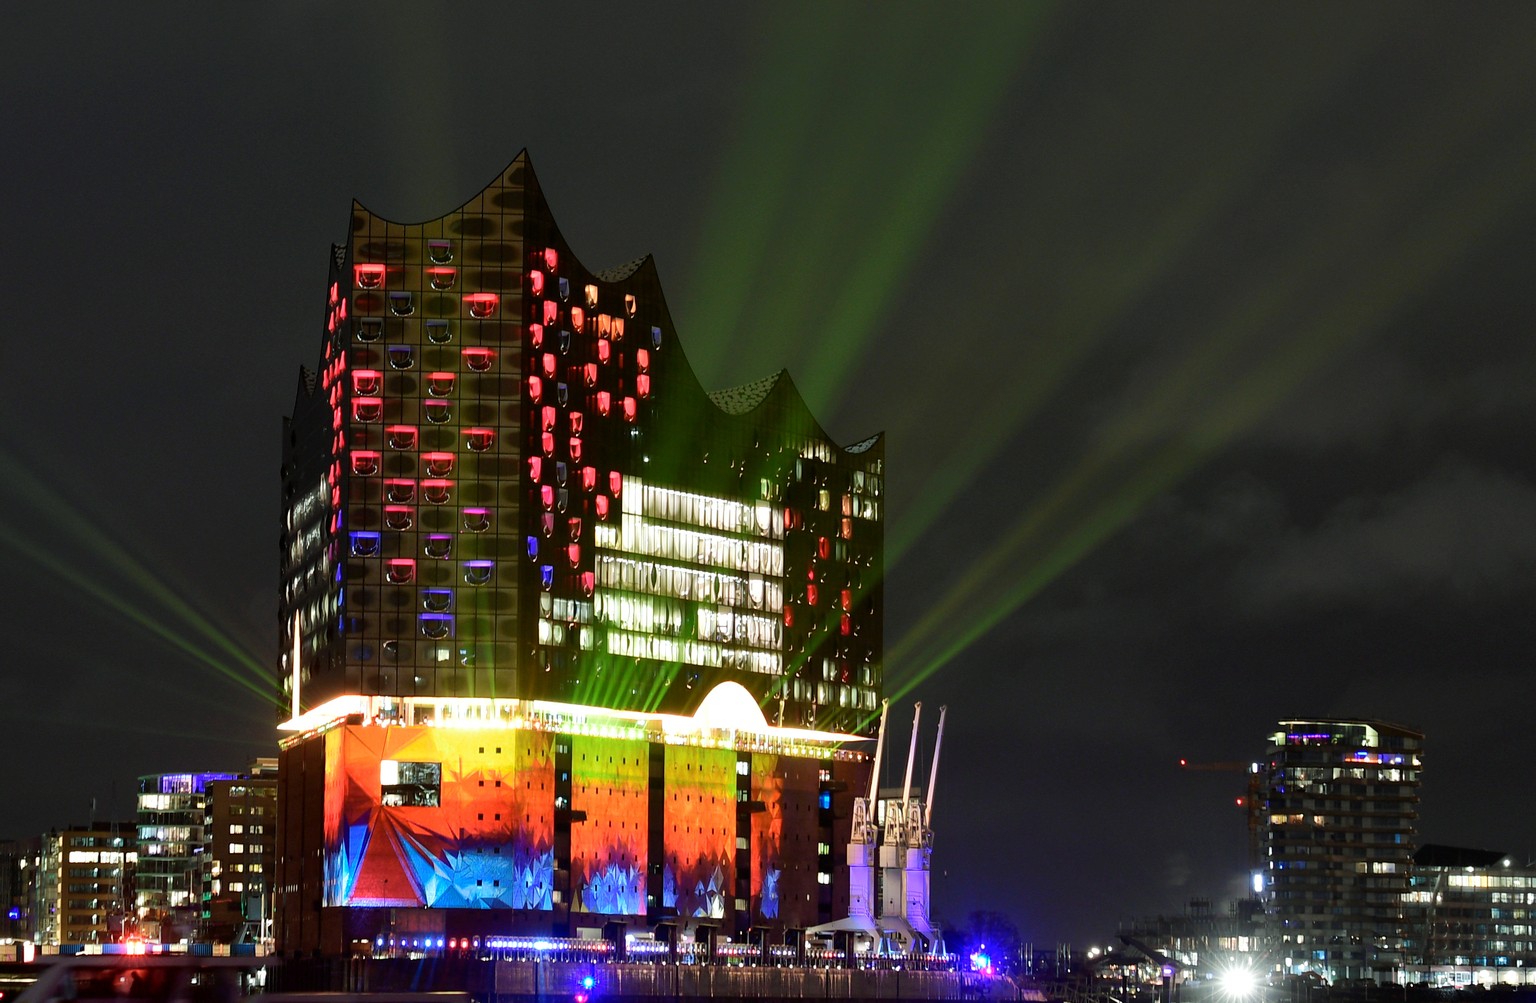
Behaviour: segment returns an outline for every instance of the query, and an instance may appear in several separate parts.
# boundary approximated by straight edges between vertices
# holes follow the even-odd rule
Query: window
[[[358,341],[366,343],[376,342],[382,335],[382,318],[370,317],[368,318],[358,318],[357,322],[356,337]]]
[[[388,294],[391,313],[399,317],[403,317],[413,315],[415,311],[412,292],[407,291],[396,291]]]
[[[412,450],[416,448],[418,439],[418,433],[416,428],[411,426],[391,426],[386,429],[387,439],[390,448],[398,450]]]
[[[406,584],[412,582],[415,577],[415,559],[408,559],[394,558],[387,562],[386,576],[388,581],[395,584]]]
[[[494,430],[487,428],[470,428],[463,431],[466,447],[472,452],[484,452],[493,447],[495,435]]]
[[[452,411],[450,402],[443,400],[425,400],[424,405],[424,411],[427,422],[435,424],[444,424],[452,419]]]
[[[472,317],[479,319],[490,318],[496,311],[499,299],[498,293],[479,292],[464,295],[464,302]]]
[[[423,546],[424,556],[434,559],[446,559],[451,555],[453,536],[446,534],[429,534]]]
[[[414,368],[415,360],[413,347],[409,345],[390,345],[387,350],[387,354],[390,366],[396,370],[408,370]]]
[[[449,267],[429,267],[426,271],[432,289],[441,291],[453,288],[456,277],[456,269]]]
[[[391,807],[436,807],[440,805],[441,764],[433,762],[414,762],[390,760],[382,760],[380,766],[381,804]]]
[[[431,477],[443,477],[452,472],[455,456],[450,452],[429,452],[422,455],[426,471]]]
[[[428,375],[427,380],[428,393],[435,397],[445,397],[453,393],[456,378],[453,373],[445,372],[435,372]]]
[[[392,505],[385,505],[385,524],[391,530],[402,531],[410,529],[414,523],[414,510],[408,506]]]
[[[415,496],[415,482],[407,479],[386,479],[385,484],[385,495],[388,501],[398,503],[408,503],[413,501]]]
[[[453,260],[453,249],[452,242],[448,240],[433,239],[427,241],[428,255],[433,264],[445,264]]]
[[[468,347],[462,350],[466,368],[476,372],[485,372],[491,370],[494,360],[494,354],[491,349],[482,347]]]
[[[424,637],[439,640],[451,637],[453,633],[453,618],[451,614],[437,613],[421,613],[419,620],[419,628]]]
[[[637,310],[637,301],[635,296],[627,293],[624,297],[624,305],[625,311],[629,316],[633,317]]]
[[[584,293],[586,305],[590,308],[596,309],[598,302],[598,287],[594,284],[587,284],[584,288]]]
[[[353,557],[375,557],[380,553],[381,537],[379,533],[367,531],[355,531],[350,533],[350,552]]]
[[[378,473],[380,466],[380,455],[377,451],[357,450],[352,453],[351,459],[353,475],[370,476]]]
[[[465,562],[464,567],[464,579],[467,584],[474,586],[483,586],[492,580],[494,564],[489,560],[474,560]]]
[[[423,609],[428,612],[441,613],[449,611],[451,607],[453,595],[452,591],[447,589],[423,589],[421,595],[421,604]]]
[[[356,284],[359,288],[371,290],[383,287],[386,267],[381,263],[359,263],[354,265],[354,272]]]
[[[490,526],[490,518],[489,511],[484,508],[464,508],[462,515],[462,526],[467,531],[477,533],[485,532]]]
[[[421,483],[423,498],[431,504],[436,505],[447,504],[451,496],[452,481],[437,479],[424,479]]]
[[[439,319],[426,321],[425,325],[426,335],[431,344],[446,344],[452,341],[452,333],[447,321]]]
[[[354,394],[368,396],[378,394],[382,379],[381,373],[375,370],[363,369],[357,369],[352,372],[352,382]]]
[[[383,403],[379,397],[358,397],[353,400],[353,419],[360,423],[376,423],[382,419]]]

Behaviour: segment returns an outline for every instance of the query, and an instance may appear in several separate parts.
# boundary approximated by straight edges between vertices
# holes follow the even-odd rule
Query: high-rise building
[[[207,808],[209,783],[235,778],[234,773],[179,773],[140,776],[137,803],[137,831],[138,857],[136,907],[139,930],[145,939],[166,944],[195,940],[202,925],[202,902],[204,879],[203,853],[207,845]]]
[[[277,944],[285,951],[334,951],[515,933],[568,934],[615,920],[708,922],[734,933],[753,927],[806,927],[839,913],[848,892],[821,848],[847,844],[846,804],[867,779],[868,757],[845,746],[872,733],[880,702],[883,439],[838,446],[817,423],[785,372],[727,391],[705,393],[681,351],[651,258],[596,272],[579,261],[556,227],[525,154],[464,206],[428,223],[396,224],[354,203],[348,239],[332,252],[318,367],[303,371],[284,439],[279,691],[284,705]]]
[[[264,943],[270,939],[271,900],[270,890],[271,876],[275,874],[277,767],[276,758],[258,758],[247,772],[235,778],[211,780],[206,786],[206,847],[201,859],[204,872],[200,940],[213,943]]]
[[[120,943],[132,936],[134,925],[132,897],[135,880],[135,828],[132,823],[99,821],[52,831],[43,837],[39,912],[43,915],[37,929],[38,943],[62,945]]]
[[[1287,973],[1317,971],[1329,979],[1393,979],[1403,964],[1404,925],[1402,905],[1415,849],[1423,744],[1422,734],[1398,725],[1360,719],[1301,719],[1281,721],[1261,766],[1265,772],[1265,807],[1263,896],[1278,957]]]

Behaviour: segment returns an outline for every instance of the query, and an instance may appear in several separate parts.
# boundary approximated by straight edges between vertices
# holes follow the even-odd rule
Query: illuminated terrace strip
[[[772,749],[805,756],[862,758],[860,754],[834,748],[845,743],[868,741],[864,736],[769,725],[751,694],[738,683],[727,682],[714,687],[693,716],[599,708],[548,701],[461,697],[404,697],[349,695],[337,697],[278,726],[280,731],[303,734],[323,729],[355,716],[376,725],[427,726],[463,729],[524,729],[749,749]]]

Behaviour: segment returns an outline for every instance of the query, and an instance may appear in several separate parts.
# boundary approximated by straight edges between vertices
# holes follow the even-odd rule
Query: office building
[[[687,363],[649,257],[604,272],[588,269],[561,236],[525,154],[464,206],[428,223],[396,224],[354,203],[348,238],[331,253],[317,368],[301,372],[293,413],[283,432],[279,694],[283,703],[277,946],[286,952],[335,952],[521,933],[572,934],[618,920],[640,927],[668,920],[713,925],[727,933],[810,926],[846,909],[846,885],[820,848],[848,843],[847,807],[869,769],[857,740],[872,737],[880,702],[883,439],[838,446],[815,421],[787,373],[707,394]]]
[[[235,778],[235,773],[207,773],[150,774],[139,778],[137,802],[137,839],[138,863],[136,898],[137,922],[141,936],[148,941],[162,943],[189,942],[197,938],[202,925],[204,871],[203,854],[207,844],[206,813],[209,783]]]
[[[133,903],[136,855],[133,823],[99,821],[52,831],[44,836],[39,869],[37,943],[49,945],[78,945],[120,943],[132,936],[135,925]]]
[[[1259,878],[1276,956],[1287,974],[1316,971],[1331,982],[1340,979],[1394,980],[1403,963],[1404,929],[1402,906],[1415,847],[1424,736],[1408,728],[1376,721],[1349,719],[1282,720],[1261,765],[1265,781],[1264,868]]]
[[[1436,986],[1536,985],[1536,866],[1518,864],[1503,852],[1427,844],[1414,854],[1410,890],[1404,894],[1405,982],[1426,982]]]
[[[277,766],[275,757],[256,760],[247,772],[234,778],[210,780],[206,786],[206,849],[202,856],[203,872],[201,941],[218,944],[267,943],[270,939],[271,902],[270,880],[275,873]]]

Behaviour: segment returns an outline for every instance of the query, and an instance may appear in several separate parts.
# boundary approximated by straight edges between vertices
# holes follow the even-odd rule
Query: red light
[[[570,314],[571,324],[575,331],[582,332],[584,324],[584,312],[582,308],[578,307],[571,307]]]
[[[476,372],[485,372],[491,369],[493,362],[494,354],[490,349],[481,347],[466,347],[462,352],[467,368]]]
[[[583,370],[584,382],[589,388],[596,385],[598,373],[598,368],[596,363],[589,362],[584,365]]]
[[[534,402],[540,401],[542,394],[542,381],[540,377],[531,375],[528,379],[528,388],[530,399]]]
[[[573,411],[568,415],[571,432],[577,434],[581,433],[583,424],[583,417],[582,413]]]
[[[556,271],[558,267],[558,252],[553,248],[545,248],[543,252],[543,259],[546,267],[552,272]]]
[[[581,581],[583,592],[588,596],[592,595],[595,585],[595,576],[593,571],[586,571],[581,573]]]
[[[379,452],[358,450],[352,453],[352,470],[355,475],[364,476],[369,476],[377,473],[380,465],[380,456]]]
[[[553,485],[542,485],[540,489],[540,496],[542,505],[544,509],[549,510],[553,508],[555,498]]]
[[[610,344],[606,341],[599,341],[597,347],[598,361],[606,363],[611,355],[611,349]]]
[[[618,471],[611,471],[609,474],[609,488],[610,492],[614,497],[618,497],[621,493],[622,483],[622,473]]]
[[[624,319],[617,317],[612,318],[611,333],[611,338],[616,341],[622,340],[624,333]]]
[[[365,289],[377,289],[383,286],[386,265],[380,263],[362,263],[354,265],[355,280],[358,287]]]
[[[595,490],[597,478],[595,468],[590,466],[582,467],[582,483],[583,489],[589,492]]]
[[[607,416],[611,410],[611,394],[607,391],[599,391],[596,395],[596,403],[597,409],[600,415]]]
[[[542,450],[547,456],[552,456],[555,448],[555,438],[553,433],[547,432],[541,434],[541,444]]]
[[[452,393],[456,379],[455,374],[447,372],[434,372],[429,374],[427,380],[429,393],[435,396],[445,396]]]
[[[536,348],[541,347],[543,338],[543,326],[540,324],[529,324],[528,331],[531,345]]]
[[[606,520],[609,512],[609,498],[605,495],[599,495],[595,497],[595,509],[600,519]]]
[[[361,423],[371,423],[380,421],[382,417],[383,405],[382,400],[377,397],[358,397],[353,400],[353,419]]]
[[[640,397],[648,397],[650,390],[650,375],[642,373],[636,376],[636,384],[637,392]]]
[[[549,353],[543,353],[541,360],[541,365],[544,376],[548,378],[554,378],[556,371],[556,360],[554,355]]]
[[[786,627],[793,627],[793,611],[791,607],[786,606],[783,610],[783,620]]]
[[[360,395],[372,395],[377,393],[381,384],[382,375],[379,371],[362,369],[352,371],[352,380],[354,393]]]
[[[443,477],[452,471],[455,457],[452,452],[431,452],[423,454],[426,470],[428,474],[434,477]]]
[[[392,583],[401,584],[411,582],[415,576],[415,559],[397,559],[388,559],[386,577]]]
[[[472,317],[479,319],[487,318],[495,313],[499,300],[498,294],[494,293],[481,292],[466,294],[463,299]]]
[[[456,270],[450,267],[430,267],[426,270],[429,277],[429,283],[434,290],[444,290],[449,289],[455,284]]]
[[[558,303],[552,300],[544,300],[543,321],[545,325],[552,326],[558,322],[559,312],[559,308]]]
[[[578,566],[580,562],[580,545],[573,543],[567,546],[567,553],[568,559],[572,567]]]
[[[569,440],[569,454],[572,460],[576,462],[580,462],[582,455],[582,440],[578,437],[572,436]]]
[[[537,455],[528,457],[528,461],[531,479],[536,482],[541,479],[543,458]]]
[[[649,354],[648,350],[641,348],[636,351],[636,364],[641,371],[645,371],[648,367],[649,363]]]
[[[537,270],[533,270],[529,272],[530,291],[535,296],[542,296],[544,291],[544,276],[542,272]]]
[[[390,447],[397,450],[407,450],[416,448],[418,435],[417,428],[410,426],[389,426],[386,430]]]
[[[813,606],[817,605],[818,599],[818,587],[814,584],[808,584],[806,587],[806,599],[808,604]]]
[[[850,633],[851,627],[851,618],[846,614],[842,614],[840,621],[840,634],[847,637]]]
[[[1235,801],[1236,806],[1241,807],[1245,805],[1245,799],[1241,797],[1237,797]]]
[[[541,430],[545,431],[549,431],[553,429],[556,421],[557,410],[552,406],[546,406],[541,409]]]
[[[425,500],[432,504],[440,505],[445,504],[449,501],[451,494],[452,481],[439,479],[423,479],[421,483],[422,493]]]
[[[631,422],[635,421],[637,414],[637,403],[634,397],[625,397],[622,403],[625,420]]]
[[[818,537],[817,550],[818,558],[827,559],[830,555],[830,544],[828,538],[824,537]]]
[[[487,428],[470,428],[463,431],[468,449],[474,452],[484,452],[489,450],[494,443],[495,434],[494,430]]]

